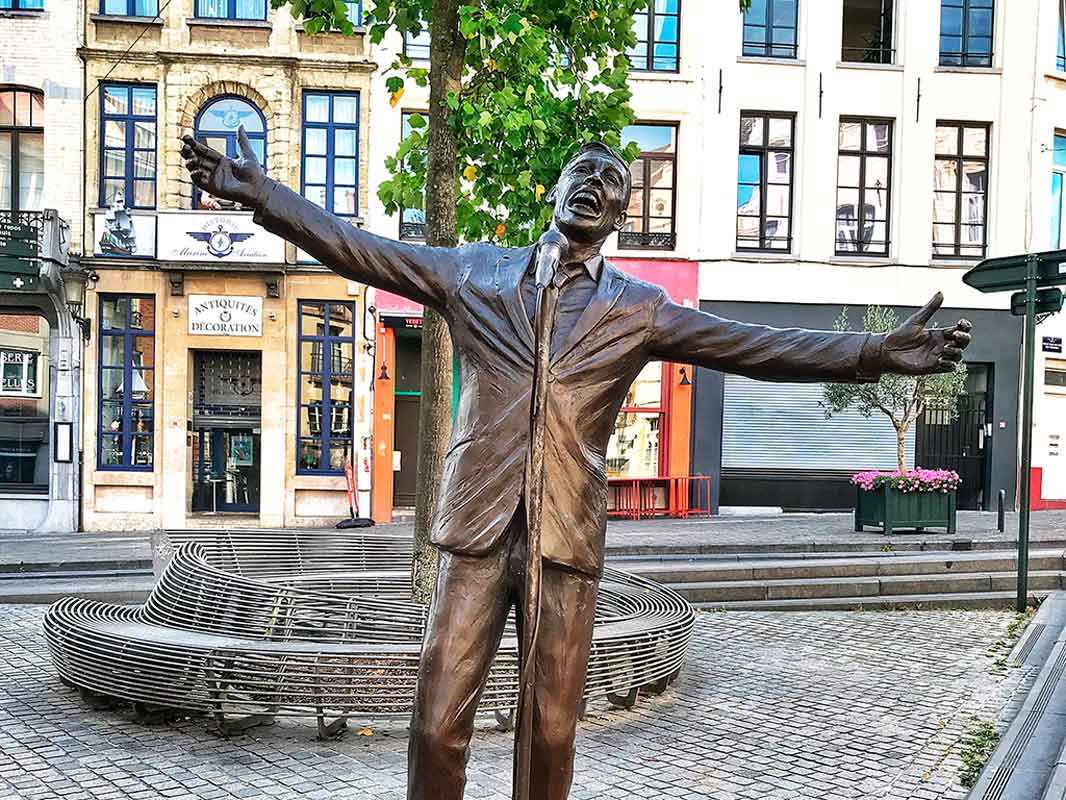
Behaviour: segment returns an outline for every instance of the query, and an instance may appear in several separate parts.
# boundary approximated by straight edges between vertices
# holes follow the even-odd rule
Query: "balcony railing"
[[[646,249],[671,250],[675,248],[676,236],[673,232],[651,232],[623,231],[619,233],[618,244],[619,248],[634,249]]]

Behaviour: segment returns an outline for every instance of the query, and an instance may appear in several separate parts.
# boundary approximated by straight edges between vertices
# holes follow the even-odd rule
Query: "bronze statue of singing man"
[[[431,536],[440,551],[439,574],[423,647],[409,749],[408,800],[462,800],[468,751],[481,691],[511,608],[522,604],[527,576],[527,506],[538,502],[540,597],[533,657],[535,682],[531,696],[531,761],[521,794],[537,800],[565,800],[571,785],[576,725],[589,656],[598,583],[603,567],[607,488],[605,454],[619,408],[633,380],[649,360],[683,362],[766,380],[872,382],[885,372],[916,375],[954,370],[971,338],[966,320],[946,330],[925,328],[943,300],[939,294],[897,329],[884,335],[773,328],[736,322],[673,303],[662,289],[629,277],[599,255],[604,241],[625,224],[632,179],[626,163],[605,144],[581,146],[546,199],[554,206],[554,222],[539,245],[518,249],[483,243],[444,249],[401,243],[354,228],[263,174],[242,130],[240,157],[233,161],[186,135],[182,152],[193,182],[205,192],[255,209],[255,222],[298,246],[343,277],[399,294],[437,310],[447,320],[459,363],[459,404]],[[540,381],[543,481],[535,498],[528,483],[538,317],[549,286],[553,303]]]

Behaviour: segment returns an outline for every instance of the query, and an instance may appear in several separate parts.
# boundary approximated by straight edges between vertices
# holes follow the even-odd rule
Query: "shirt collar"
[[[579,263],[583,266],[588,274],[594,282],[598,283],[604,265],[605,259],[602,254],[597,253],[583,262],[565,262],[560,266],[567,268]],[[535,270],[536,260],[535,256],[530,262],[528,270],[532,271]]]

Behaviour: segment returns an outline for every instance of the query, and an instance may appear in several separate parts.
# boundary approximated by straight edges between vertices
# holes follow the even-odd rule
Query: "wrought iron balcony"
[[[618,247],[628,249],[647,249],[670,250],[675,249],[676,237],[675,233],[658,232],[620,231],[618,239]]]

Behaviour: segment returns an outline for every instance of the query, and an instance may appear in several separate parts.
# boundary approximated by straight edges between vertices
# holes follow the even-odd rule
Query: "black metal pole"
[[[1028,576],[1031,475],[1035,345],[1036,325],[1036,301],[1038,270],[1038,260],[1036,254],[1028,254],[1026,261],[1026,298],[1022,424],[1022,441],[1018,544],[1018,568],[1016,610],[1023,613],[1026,609],[1028,590]]]
[[[1000,489],[998,493],[998,531],[1002,533],[1005,531],[1005,510],[1006,492],[1004,489]]]

